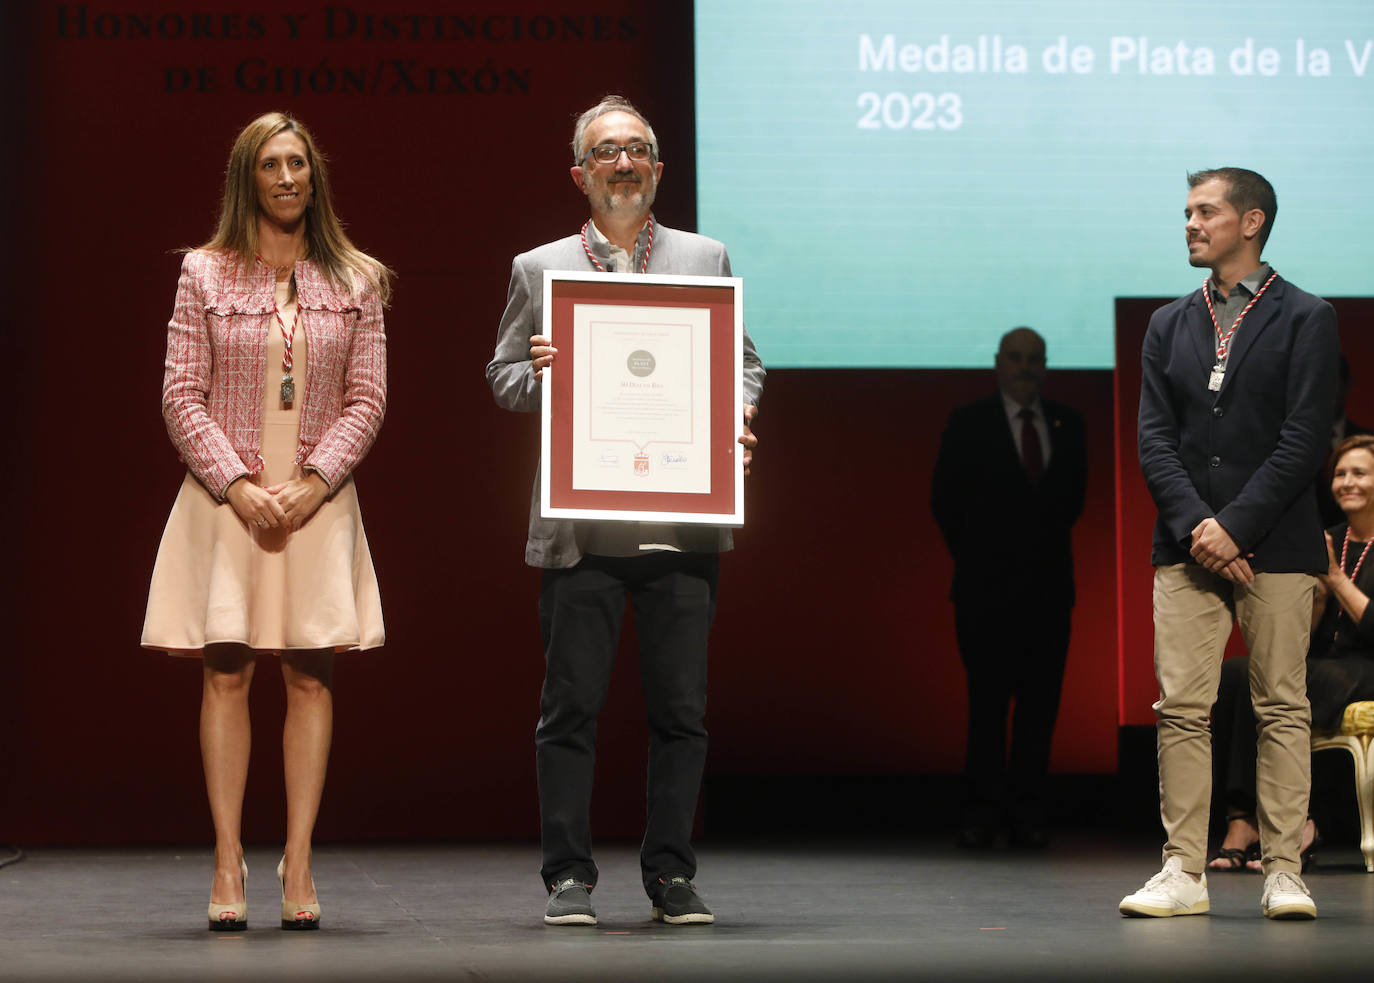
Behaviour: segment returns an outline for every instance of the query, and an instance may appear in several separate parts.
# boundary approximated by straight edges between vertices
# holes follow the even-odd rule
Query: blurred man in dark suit
[[[1045,844],[1043,794],[1070,635],[1071,612],[1075,601],[1071,531],[1083,508],[1086,479],[1085,425],[1081,413],[1039,396],[1047,370],[1044,338],[1028,327],[1018,327],[1003,336],[994,362],[1000,392],[954,411],[944,432],[933,478],[932,509],[955,564],[951,598],[955,605],[957,639],[967,676],[969,703],[966,769],[968,792],[958,843],[973,848],[994,846],[1008,820],[1012,846],[1040,847]],[[1015,698],[1010,755],[1007,750],[1008,714]]]

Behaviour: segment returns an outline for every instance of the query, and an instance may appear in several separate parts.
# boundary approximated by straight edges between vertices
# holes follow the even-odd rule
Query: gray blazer
[[[506,307],[500,323],[494,356],[485,371],[497,405],[516,412],[534,412],[540,409],[542,388],[533,376],[529,339],[543,328],[543,270],[584,271],[590,267],[579,235],[571,235],[514,257]],[[647,273],[723,276],[732,275],[725,247],[716,240],[656,224]],[[575,566],[581,559],[573,520],[551,520],[540,517],[540,474],[535,468],[525,560],[528,565],[543,568],[565,568]],[[743,386],[745,403],[759,406],[766,372],[746,329],[743,340]],[[717,551],[732,548],[730,529],[717,530]]]

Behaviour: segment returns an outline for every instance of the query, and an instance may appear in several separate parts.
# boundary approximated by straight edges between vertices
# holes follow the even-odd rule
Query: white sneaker
[[[1317,918],[1317,908],[1300,876],[1284,871],[1267,875],[1262,896],[1261,905],[1265,917],[1272,919],[1309,920]]]
[[[1182,870],[1180,858],[1170,857],[1165,863],[1161,871],[1150,879],[1140,890],[1122,899],[1118,908],[1122,914],[1128,916],[1165,917],[1208,913],[1210,906],[1205,872],[1197,882]]]

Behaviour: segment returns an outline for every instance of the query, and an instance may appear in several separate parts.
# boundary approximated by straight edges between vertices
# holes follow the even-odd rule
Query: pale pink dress
[[[238,643],[260,651],[304,649],[365,650],[383,645],[384,631],[379,592],[353,480],[350,476],[299,530],[263,529],[245,524],[227,502],[219,503],[188,471],[170,513],[155,562],[141,642],[142,646],[197,657],[208,643]],[[269,335],[261,449],[264,470],[245,479],[265,487],[301,476],[295,460],[307,361],[305,332],[297,325],[292,345],[297,400],[287,409],[280,402],[284,342],[275,322]],[[281,311],[286,325],[293,324],[295,302]]]

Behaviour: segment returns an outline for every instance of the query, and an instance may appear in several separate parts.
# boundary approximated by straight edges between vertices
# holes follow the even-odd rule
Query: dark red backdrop
[[[202,840],[209,834],[196,743],[199,665],[137,648],[149,569],[181,473],[157,415],[163,348],[179,259],[173,250],[209,235],[229,141],[251,116],[278,107],[304,118],[333,160],[336,202],[357,242],[401,273],[389,313],[391,404],[382,437],[356,476],[383,592],[389,644],[378,653],[343,658],[337,681],[338,726],[321,838],[529,837],[536,833],[532,748],[541,662],[534,606],[538,575],[520,562],[538,421],[497,410],[483,382],[513,253],[576,230],[586,212],[566,173],[572,116],[608,90],[628,93],[656,123],[667,163],[656,213],[668,225],[695,227],[691,5],[605,0],[595,8],[554,0],[512,14],[493,4],[443,3],[453,15],[386,21],[390,3],[299,3],[297,37],[276,7],[231,0],[208,5],[151,0],[135,5],[41,3],[5,12],[6,132],[14,134],[3,192],[13,222],[3,343],[11,410],[4,500],[13,552],[4,572],[9,665],[0,694],[1,837],[29,843]],[[711,770],[716,775],[953,773],[961,767],[964,699],[947,590],[951,566],[928,510],[929,470],[948,409],[992,390],[990,372],[772,371],[757,428],[762,440],[737,550],[726,559],[712,653]],[[1114,377],[1106,371],[1052,374],[1050,394],[1087,412],[1091,458],[1087,510],[1075,533],[1080,595],[1054,763],[1059,771],[1110,772],[1116,768],[1118,617]],[[632,644],[625,645],[601,728],[598,835],[633,836],[641,825],[644,740]],[[252,840],[281,835],[280,684],[263,671],[252,695],[257,728],[245,831]]]

